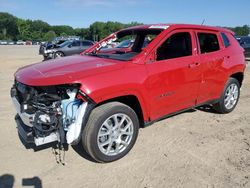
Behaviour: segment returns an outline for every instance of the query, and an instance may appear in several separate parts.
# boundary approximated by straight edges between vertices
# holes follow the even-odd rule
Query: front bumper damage
[[[53,51],[49,51],[51,52],[45,52],[43,55],[45,59],[54,59],[55,52]]]
[[[82,100],[77,99],[76,96],[78,92],[77,90],[68,91],[69,98],[60,100],[59,102],[53,103],[54,111],[53,117],[49,111],[47,114],[39,109],[31,113],[28,109],[29,107],[26,102],[19,99],[18,90],[15,84],[11,89],[11,95],[12,101],[16,109],[17,113],[15,120],[17,125],[18,133],[24,143],[32,144],[36,147],[42,146],[53,143],[57,143],[61,145],[76,144],[78,143],[81,137],[81,133],[83,126],[86,122],[91,109],[93,105],[92,101]],[[51,124],[51,128],[49,123],[45,123],[48,121],[52,121],[53,118],[55,118]],[[44,121],[44,124],[38,126],[38,122]],[[41,130],[45,126],[47,130]],[[44,107],[42,105],[42,110]]]

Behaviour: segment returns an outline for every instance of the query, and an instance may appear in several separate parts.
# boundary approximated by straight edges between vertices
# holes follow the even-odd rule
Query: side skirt
[[[211,105],[216,103],[220,100],[218,99],[213,99],[215,100],[210,100],[203,103],[198,104],[191,107],[186,108],[172,113],[168,114],[154,120],[150,121],[144,121],[144,126],[143,128],[150,126],[156,122],[166,119],[170,117],[172,117],[176,115],[180,114],[189,110],[191,110],[204,105]]]

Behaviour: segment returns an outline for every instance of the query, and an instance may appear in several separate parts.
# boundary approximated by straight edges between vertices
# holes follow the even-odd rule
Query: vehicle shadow
[[[13,175],[9,174],[4,174],[0,176],[0,188],[13,188],[14,186],[15,179]],[[22,181],[22,186],[33,186],[35,188],[42,188],[42,182],[40,178],[36,176],[32,178],[23,178]]]
[[[215,114],[220,114],[210,105],[204,105],[202,106],[196,107],[197,110],[201,111]]]
[[[168,115],[161,118],[156,121],[155,121],[152,123],[157,122],[164,120],[177,116],[181,114],[188,113],[192,113],[198,111],[195,109],[187,109],[189,110],[184,110],[179,112]],[[148,126],[149,125],[145,126],[142,126],[142,128],[147,128]],[[151,125],[153,124],[148,124]]]
[[[156,122],[164,120],[181,114],[188,113],[192,113],[197,111],[197,110],[206,112],[211,113],[218,114],[218,112],[213,109],[211,105],[204,105],[202,106],[201,106],[182,111],[181,112],[169,115],[158,120]],[[34,152],[39,151],[45,149],[51,148],[58,149],[56,143],[53,143],[47,144],[44,146],[42,146],[38,147],[33,144],[26,143],[20,135],[18,133],[19,137],[19,138],[26,149],[33,149]],[[72,145],[72,149],[79,154],[83,158],[92,162],[98,163],[86,152],[81,143],[76,144],[78,145]],[[149,126],[147,126],[141,126],[141,128],[145,128]],[[68,149],[64,150],[67,151]],[[27,182],[26,180],[25,182]],[[58,164],[58,161],[57,162]],[[0,187],[1,188],[1,185]]]
[[[79,154],[79,155],[85,159],[95,163],[99,163],[97,161],[93,160],[85,150],[82,145],[83,144],[78,143],[77,145],[72,145],[73,150]]]

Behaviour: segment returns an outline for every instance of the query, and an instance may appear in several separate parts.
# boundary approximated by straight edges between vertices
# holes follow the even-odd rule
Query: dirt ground
[[[186,112],[159,122],[149,127],[140,130],[138,139],[134,147],[128,155],[119,161],[107,164],[99,164],[91,161],[83,153],[76,152],[71,146],[66,154],[66,165],[57,164],[55,157],[51,149],[48,149],[37,152],[25,149],[19,140],[14,119],[15,111],[10,98],[9,91],[13,81],[13,75],[17,68],[29,64],[41,61],[42,57],[38,55],[38,46],[0,46],[0,156],[0,187],[10,187],[13,183],[15,187],[25,187],[29,185],[33,185],[37,188],[42,187],[80,187],[84,188],[91,187],[113,187],[117,188],[124,187],[140,187],[144,188],[157,187],[173,187],[208,188],[221,187],[225,188],[250,187],[250,74],[250,68],[247,69],[240,100],[238,105],[234,112],[226,115],[217,114],[204,110],[197,110]]]

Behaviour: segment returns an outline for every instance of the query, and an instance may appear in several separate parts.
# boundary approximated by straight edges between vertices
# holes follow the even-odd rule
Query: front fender
[[[147,78],[147,73],[144,65],[139,65],[132,63],[126,63],[123,68],[95,75],[85,78],[81,82],[81,90],[87,94],[96,104],[119,97],[131,95],[136,97],[140,104],[142,111],[144,119],[148,120],[149,116],[148,107],[146,102],[147,90],[145,87],[145,83]]]
[[[135,96],[138,100],[141,107],[144,119],[144,121],[147,121],[149,117],[148,108],[146,104],[146,102],[143,96],[139,91],[133,90],[118,90],[114,92],[108,92],[102,93],[104,92],[98,93],[100,92],[95,92],[94,95],[89,96],[98,104],[98,103],[102,103],[108,100],[111,100],[119,97],[128,96]]]

